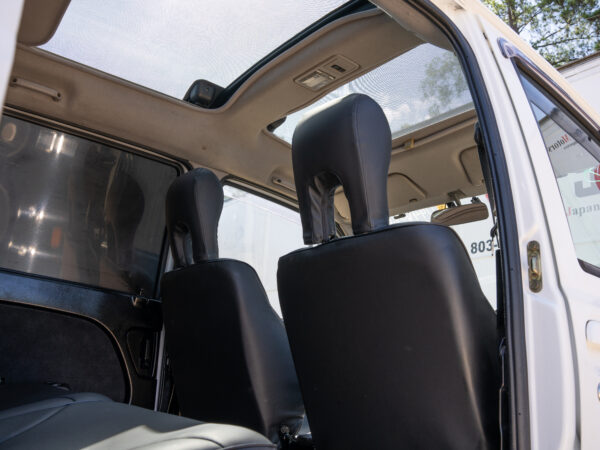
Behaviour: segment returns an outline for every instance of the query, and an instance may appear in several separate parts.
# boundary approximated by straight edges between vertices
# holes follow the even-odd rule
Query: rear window
[[[0,123],[0,267],[125,292],[152,296],[155,291],[165,233],[164,200],[167,189],[177,175],[177,168],[161,162],[8,116],[2,116]]]

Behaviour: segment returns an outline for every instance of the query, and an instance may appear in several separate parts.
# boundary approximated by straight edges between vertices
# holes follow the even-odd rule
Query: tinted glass
[[[589,133],[527,77],[522,76],[522,81],[540,130],[560,191],[577,257],[582,261],[600,267],[600,229],[598,225],[600,218],[600,147]]]
[[[165,230],[164,201],[166,190],[177,174],[175,167],[18,119],[3,116],[0,125],[0,267],[131,293],[154,294]]]

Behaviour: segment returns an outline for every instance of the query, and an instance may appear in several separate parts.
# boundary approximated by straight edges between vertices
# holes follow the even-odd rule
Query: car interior
[[[174,7],[145,1],[25,0],[11,78],[0,123],[0,387],[0,448],[147,448],[498,449],[506,437],[500,348],[504,337],[501,256],[490,171],[469,83],[447,32],[423,10],[408,2],[396,2],[386,10],[367,1],[225,2],[201,6],[188,1]]]

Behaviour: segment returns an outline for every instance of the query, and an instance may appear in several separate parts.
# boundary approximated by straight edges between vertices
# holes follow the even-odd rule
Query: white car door
[[[527,354],[532,448],[568,448],[597,449],[600,442],[600,271],[600,226],[600,173],[600,147],[598,139],[598,119],[591,108],[581,107],[582,101],[553,68],[530,49],[512,44],[501,36],[503,32],[480,16],[479,21],[504,82],[497,88],[508,91],[519,125],[512,128],[515,143],[504,147],[508,153],[507,160],[513,160],[515,205],[520,211],[519,233],[521,240]],[[537,288],[531,284],[532,270],[541,272],[541,284]],[[538,242],[540,254],[528,257],[527,245]],[[525,146],[515,144],[522,139]]]
[[[0,19],[0,105],[4,105],[4,101],[6,92],[10,78],[14,57],[18,33],[24,0],[12,0],[3,2],[1,6]]]

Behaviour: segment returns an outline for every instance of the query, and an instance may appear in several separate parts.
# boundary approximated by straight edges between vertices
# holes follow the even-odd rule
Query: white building
[[[600,51],[581,59],[567,64],[558,69],[561,73],[573,86],[588,103],[598,111],[600,111],[600,89],[597,88],[600,81]]]

